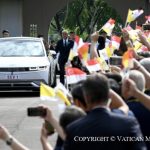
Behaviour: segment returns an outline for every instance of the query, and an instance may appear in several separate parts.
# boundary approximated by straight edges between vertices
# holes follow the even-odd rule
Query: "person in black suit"
[[[110,111],[108,107],[109,99],[109,86],[108,79],[104,76],[99,74],[91,76],[83,83],[83,91],[86,102],[89,109],[90,110],[86,116],[68,125],[66,131],[66,140],[64,144],[64,150],[84,150],[82,149],[89,150],[136,150],[144,150],[146,149],[144,141],[145,140],[137,141],[138,138],[142,138],[143,137],[138,123],[136,119],[132,117],[129,117],[124,115],[116,114]]]
[[[74,43],[73,41],[68,39],[68,33],[65,29],[63,32],[62,30],[62,39],[57,42],[56,49],[56,53],[59,53],[58,64],[59,64],[60,72],[60,81],[63,85],[64,83],[65,67],[65,65],[68,60],[69,55],[71,47],[72,49],[74,44]]]

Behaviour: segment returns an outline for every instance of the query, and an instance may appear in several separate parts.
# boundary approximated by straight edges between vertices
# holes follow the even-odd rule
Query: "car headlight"
[[[47,70],[48,68],[48,66],[40,66],[38,67],[30,67],[29,70],[32,71]]]

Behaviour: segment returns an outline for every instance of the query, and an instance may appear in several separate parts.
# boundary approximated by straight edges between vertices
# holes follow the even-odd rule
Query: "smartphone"
[[[114,57],[110,57],[110,65],[122,66],[122,57],[118,57],[117,55],[117,57],[113,56]]]
[[[50,135],[54,133],[55,131],[52,125],[47,121],[45,121],[45,127],[47,131],[48,135]]]
[[[142,27],[143,30],[150,30],[150,24],[143,24]]]
[[[41,107],[30,107],[28,108],[27,109],[27,115],[31,117],[34,116],[32,117],[36,116],[40,116],[42,117],[46,116],[46,109],[44,109]]]

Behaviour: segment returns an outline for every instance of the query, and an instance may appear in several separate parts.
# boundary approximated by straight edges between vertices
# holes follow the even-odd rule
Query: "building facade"
[[[39,34],[43,34],[45,38],[47,38],[49,26],[50,22],[52,18],[56,13],[58,11],[62,8],[69,2],[74,1],[72,0],[23,0],[0,0],[0,33],[4,29],[10,30],[11,36],[31,36],[31,29],[35,35]],[[149,9],[150,4],[149,0],[128,0],[124,1],[118,0],[106,0],[108,4],[115,8],[121,16],[124,22],[126,20],[126,16],[127,14],[128,8],[135,9],[142,7],[146,9],[146,13],[150,15],[150,11]]]
[[[0,32],[5,29],[9,30],[12,36],[21,36],[23,32],[22,33],[23,29],[23,25],[22,10],[22,1],[20,0],[0,0]]]

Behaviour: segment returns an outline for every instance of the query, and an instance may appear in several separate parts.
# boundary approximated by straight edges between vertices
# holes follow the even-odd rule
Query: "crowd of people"
[[[150,122],[149,116],[150,112],[150,58],[145,58],[135,51],[133,43],[128,31],[126,29],[122,31],[121,43],[119,49],[114,50],[114,55],[123,56],[125,52],[129,49],[131,50],[133,55],[132,60],[132,64],[128,69],[124,70],[120,67],[116,66],[109,66],[110,68],[109,72],[101,71],[90,73],[87,79],[80,81],[73,86],[71,90],[72,100],[71,99],[72,105],[66,107],[65,111],[60,116],[59,121],[55,117],[51,109],[47,106],[39,106],[46,111],[46,115],[41,118],[51,124],[58,134],[57,142],[54,148],[51,145],[47,140],[49,135],[44,123],[41,129],[41,136],[40,138],[43,150],[84,150],[82,149],[90,150],[92,149],[97,150],[102,149],[108,150],[112,149],[117,150],[143,150],[150,149],[150,128],[149,130]],[[69,54],[74,45],[75,39],[75,33],[70,31],[70,37],[65,29],[62,33],[62,39],[57,42],[56,47],[52,47],[49,49],[54,49],[59,54],[58,58],[58,62],[60,70],[60,82],[65,84],[65,67],[68,62]],[[104,49],[111,40],[111,37],[108,38],[107,33],[103,31],[100,36],[98,31],[91,35],[90,54],[90,59],[95,59],[101,57],[100,50]],[[9,132],[2,124],[0,127],[0,139],[4,141],[14,150],[28,150],[28,148],[23,145],[16,139]],[[150,35],[150,31],[144,31],[140,30],[137,34],[140,42],[142,44],[147,48],[148,53],[150,50],[150,43],[145,35],[145,33]],[[86,68],[78,56],[79,61],[82,65],[81,70]],[[79,68],[79,63],[75,66]],[[108,64],[109,61],[105,60]]]

